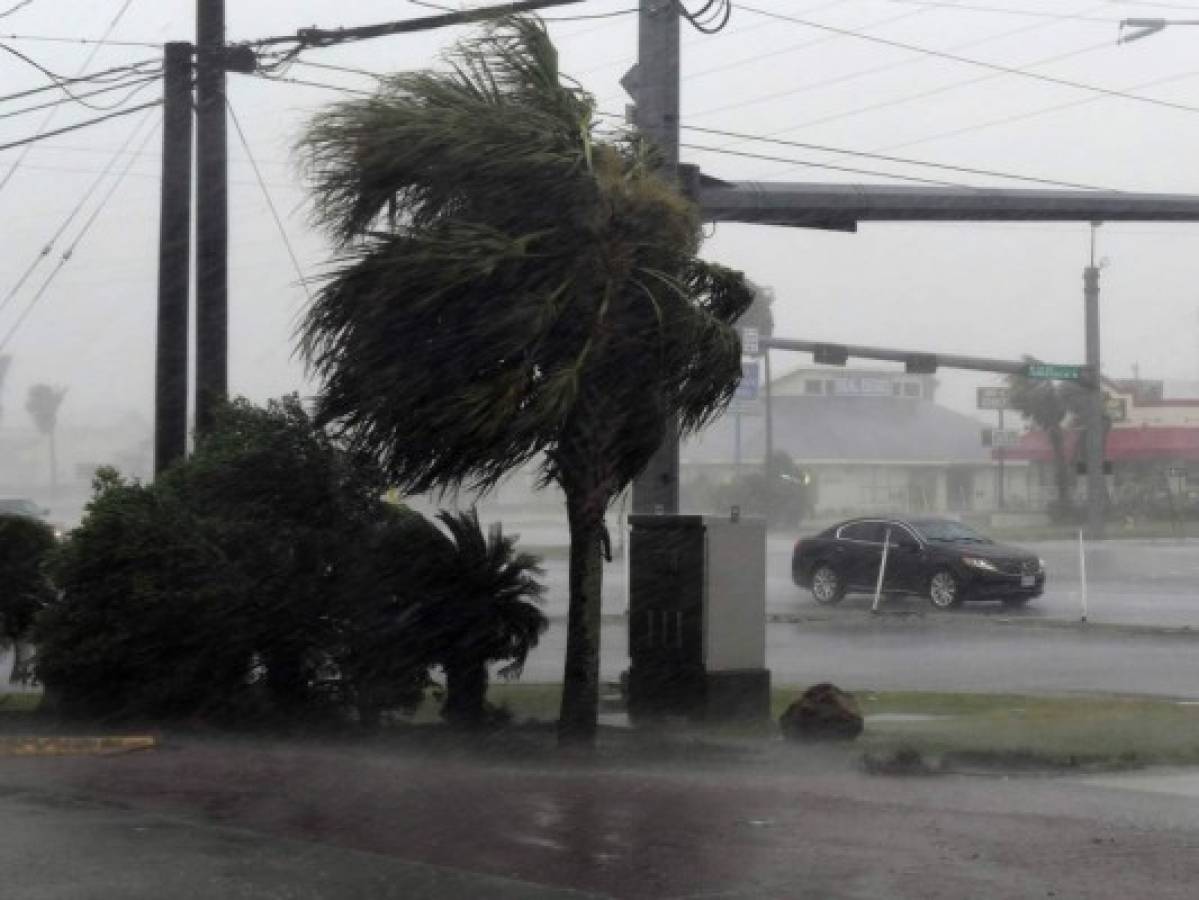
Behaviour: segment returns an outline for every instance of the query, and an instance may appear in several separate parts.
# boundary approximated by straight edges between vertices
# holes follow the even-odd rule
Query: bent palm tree
[[[560,484],[566,497],[571,543],[568,640],[559,735],[564,740],[593,741],[598,707],[602,529],[605,510],[646,464],[675,417],[685,433],[702,426],[725,407],[740,375],[740,345],[732,324],[752,298],[740,274],[697,260],[701,227],[695,208],[655,173],[653,154],[633,135],[605,141],[596,137],[593,98],[563,80],[549,36],[538,20],[508,18],[479,38],[456,46],[448,72],[412,72],[385,79],[375,97],[338,103],[314,117],[301,143],[313,182],[317,216],[337,241],[342,254],[302,323],[301,350],[322,380],[317,414],[379,460],[397,485],[414,492],[459,485],[487,490],[515,467],[540,458],[544,482]],[[397,213],[386,231],[375,227],[389,206]]]

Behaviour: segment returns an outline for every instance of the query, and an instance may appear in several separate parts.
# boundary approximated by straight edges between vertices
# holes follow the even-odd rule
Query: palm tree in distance
[[[59,408],[67,392],[66,388],[39,383],[31,386],[26,403],[26,409],[38,430],[48,441],[50,472],[50,487],[57,487],[58,467],[57,461],[56,434]]]
[[[571,538],[568,636],[559,735],[562,742],[593,743],[597,724],[603,519],[608,507],[644,468],[673,420],[686,434],[722,412],[740,376],[740,344],[731,324],[747,309],[752,296],[741,275],[698,259],[701,224],[694,206],[656,174],[656,155],[634,134],[598,137],[593,98],[561,76],[555,49],[539,19],[507,18],[452,50],[448,70],[405,73],[384,79],[374,97],[337,103],[315,116],[300,143],[311,175],[317,217],[340,246],[340,257],[301,325],[301,351],[322,382],[317,415],[378,459],[398,487],[413,493],[458,486],[487,490],[520,465],[538,459],[544,481],[564,490]],[[391,206],[393,225],[378,225]]]
[[[1059,515],[1066,515],[1072,506],[1071,487],[1072,481],[1066,443],[1066,430],[1070,419],[1078,415],[1085,401],[1084,392],[1076,383],[1036,379],[1014,374],[1007,378],[1011,405],[1028,421],[1045,432],[1051,447],[1054,465],[1054,480],[1057,496],[1054,506]],[[1024,360],[1030,364],[1037,361],[1027,355]]]

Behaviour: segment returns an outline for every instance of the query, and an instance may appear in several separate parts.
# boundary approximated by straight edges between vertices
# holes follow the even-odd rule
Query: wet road
[[[934,612],[922,598],[887,599],[881,616],[870,615],[871,597],[852,594],[834,608],[820,607],[790,581],[790,541],[770,539],[768,561],[768,664],[776,684],[800,685],[828,679],[853,689],[1009,691],[1092,691],[1199,697],[1199,541],[1112,542],[1088,546],[1089,625],[1080,625],[1077,544],[1052,542],[1027,545],[1045,558],[1050,578],[1047,594],[1019,611],[994,603],[970,604],[949,613]],[[561,677],[565,635],[566,562],[550,560],[547,608],[554,622],[526,668],[527,681],[558,681]],[[620,617],[626,609],[623,560],[619,557],[605,571],[603,677],[614,681],[627,666],[627,627]],[[1195,629],[1195,633],[1156,634],[1151,629]]]
[[[1149,626],[1166,628],[1199,627],[1199,540],[1115,541],[1087,544],[1088,620],[1094,623]],[[1046,594],[1031,603],[1023,613],[1034,618],[1077,621],[1081,616],[1078,546],[1074,542],[1054,541],[1023,545],[1045,559],[1048,574]],[[768,542],[767,577],[767,611],[774,616],[810,615],[817,611],[824,615],[841,615],[854,620],[869,609],[872,597],[852,594],[832,610],[821,610],[812,600],[809,592],[797,587],[790,578],[792,540],[773,537]],[[605,568],[604,610],[609,614],[621,614],[627,606],[625,558],[619,557]],[[562,559],[551,559],[545,563],[550,587],[547,610],[552,615],[565,615],[567,563]],[[910,598],[890,603],[891,610],[922,611],[928,607],[926,601]],[[962,612],[977,615],[1002,610],[1001,603],[970,605]]]
[[[482,897],[739,898],[963,898],[1085,897],[1100,900],[1192,897],[1199,874],[1199,813],[1193,799],[1160,793],[1160,784],[1095,783],[1086,779],[997,777],[878,778],[857,772],[845,750],[774,746],[718,763],[707,757],[648,760],[636,746],[587,761],[563,761],[545,747],[518,764],[414,753],[397,746],[328,747],[189,740],[156,752],[106,759],[13,760],[0,769],[0,863],[5,864],[5,896],[32,898],[375,897]]]

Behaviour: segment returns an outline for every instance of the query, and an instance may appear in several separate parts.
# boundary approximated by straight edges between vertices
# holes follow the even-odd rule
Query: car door
[[[887,567],[884,582],[885,589],[895,591],[919,593],[923,587],[923,561],[921,544],[907,527],[897,522],[885,524],[884,529],[889,529],[890,545],[888,549]]]
[[[876,583],[882,552],[882,539],[884,530],[881,523],[876,521],[860,521],[844,526],[839,533],[840,543],[844,549],[842,570],[850,586],[857,589],[873,589]]]

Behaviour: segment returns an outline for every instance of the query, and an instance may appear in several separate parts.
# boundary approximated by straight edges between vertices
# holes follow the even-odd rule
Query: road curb
[[[107,755],[153,749],[158,746],[156,737],[145,735],[127,736],[0,736],[0,757],[45,757]]]

